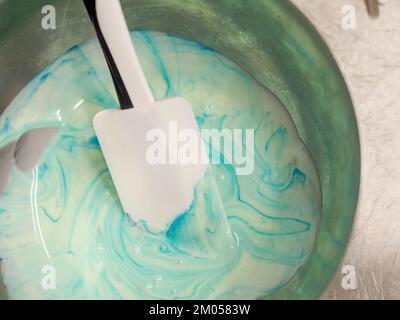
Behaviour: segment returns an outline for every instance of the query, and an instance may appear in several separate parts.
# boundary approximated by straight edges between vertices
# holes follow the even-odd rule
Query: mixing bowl
[[[360,174],[360,151],[356,121],[350,96],[342,76],[329,50],[314,28],[288,0],[254,0],[250,2],[243,0],[198,0],[194,1],[174,0],[126,0],[122,2],[130,28],[160,31],[170,33],[199,42],[210,47],[244,68],[262,85],[268,88],[283,102],[295,123],[301,138],[309,149],[319,171],[323,202],[322,215],[314,251],[308,262],[289,282],[268,298],[285,299],[317,299],[331,278],[345,250],[351,229],[357,202]],[[95,36],[81,1],[3,0],[0,4],[0,112],[2,112],[23,87],[45,66],[73,45]],[[56,9],[56,30],[43,30],[41,22],[43,17],[42,6],[52,4]],[[3,287],[2,296],[7,297]]]

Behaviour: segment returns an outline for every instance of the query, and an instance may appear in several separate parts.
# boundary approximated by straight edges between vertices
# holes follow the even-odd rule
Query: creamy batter
[[[191,102],[200,128],[255,129],[255,149],[254,170],[251,175],[235,175],[235,165],[221,163],[210,168],[215,185],[204,184],[196,187],[194,204],[175,220],[167,230],[156,234],[130,219],[122,210],[93,129],[92,119],[98,111],[119,106],[109,73],[98,43],[94,41],[75,46],[49,66],[23,89],[0,118],[0,148],[33,128],[56,127],[59,131],[49,145],[42,159],[32,171],[22,172],[14,165],[6,191],[0,197],[0,257],[2,261],[2,273],[10,298],[70,299],[213,299],[260,298],[282,287],[306,262],[312,251],[320,214],[320,187],[317,173],[310,155],[298,136],[295,126],[284,107],[271,92],[259,85],[242,69],[207,47],[172,35],[135,30],[132,36],[146,75],[156,99],[180,95]],[[199,212],[209,212],[208,218],[197,222]],[[212,206],[221,202],[224,208]],[[212,152],[224,153],[214,148]]]

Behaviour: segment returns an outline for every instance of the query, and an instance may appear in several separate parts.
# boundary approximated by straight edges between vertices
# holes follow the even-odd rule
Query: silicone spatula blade
[[[118,194],[124,209],[131,216],[134,221],[144,221],[149,226],[160,230],[168,226],[177,216],[188,209],[193,199],[193,191],[197,182],[202,178],[208,166],[205,162],[181,164],[177,158],[179,146],[177,138],[184,132],[194,132],[199,142],[196,153],[200,155],[205,153],[201,140],[198,127],[190,105],[184,98],[172,98],[157,101],[144,107],[124,110],[109,110],[98,113],[94,119],[94,125],[101,147]]]

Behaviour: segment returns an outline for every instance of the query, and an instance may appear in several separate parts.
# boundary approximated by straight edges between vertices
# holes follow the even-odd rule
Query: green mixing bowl
[[[212,48],[246,69],[255,79],[275,93],[287,108],[297,126],[300,136],[308,147],[319,170],[323,201],[323,210],[314,252],[308,262],[292,280],[269,298],[286,299],[315,299],[321,294],[335,270],[344,252],[350,234],[358,197],[360,173],[360,151],[356,121],[350,96],[342,76],[327,46],[312,26],[288,0],[126,0],[122,4],[130,27],[168,32],[200,42]],[[3,0],[0,4],[0,113],[29,81],[46,65],[72,46],[95,36],[81,0],[58,1],[42,0]],[[41,28],[42,7],[49,4],[55,5],[57,16],[57,30],[45,30]],[[4,287],[1,294],[5,297]]]

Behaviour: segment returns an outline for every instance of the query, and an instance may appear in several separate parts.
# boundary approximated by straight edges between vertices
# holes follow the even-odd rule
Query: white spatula
[[[143,221],[152,229],[163,230],[179,215],[189,208],[192,202],[196,184],[204,175],[208,167],[206,151],[202,142],[199,129],[189,102],[180,97],[155,101],[144,75],[137,56],[118,0],[84,0],[87,9],[94,25],[109,66],[116,89],[121,109],[112,109],[98,113],[95,117],[93,123],[103,153],[123,208],[136,222]],[[196,143],[191,149],[196,151],[199,156],[196,161],[180,161],[176,152],[184,143],[188,148],[188,143]],[[154,163],[152,156],[156,141],[159,145],[158,152],[165,152],[166,164]],[[158,140],[163,135],[165,139]]]

